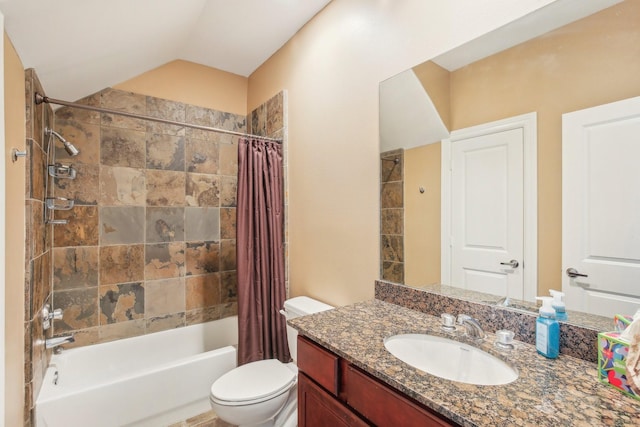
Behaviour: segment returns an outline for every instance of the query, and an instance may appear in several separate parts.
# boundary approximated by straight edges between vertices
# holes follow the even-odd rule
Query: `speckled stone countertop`
[[[488,334],[482,345],[482,349],[500,358],[518,370],[519,378],[510,384],[497,386],[478,386],[441,379],[414,368],[391,355],[384,347],[383,338],[402,333],[426,333],[452,338],[441,330],[439,318],[378,300],[371,300],[287,321],[304,335],[386,383],[462,426],[627,426],[640,425],[640,402],[633,399],[598,381],[596,364],[561,354],[558,359],[550,360],[538,354],[532,345],[516,342],[514,350],[504,351],[494,347],[495,335]],[[474,345],[458,335],[455,339]]]
[[[486,331],[494,332],[501,329],[508,329],[514,331],[516,340],[531,344],[535,344],[535,324],[538,313],[537,306],[523,301],[511,300],[507,307],[496,304],[500,297],[442,285],[431,285],[418,288],[382,281],[375,281],[375,299],[395,304],[430,315],[438,317],[443,313],[459,314],[464,313],[470,315],[480,321]],[[597,348],[594,344],[600,331],[609,331],[614,329],[613,319],[571,311],[567,311],[570,320],[560,321],[560,353],[596,363],[598,359]]]

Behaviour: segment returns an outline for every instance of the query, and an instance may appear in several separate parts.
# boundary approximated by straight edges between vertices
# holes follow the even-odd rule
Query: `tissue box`
[[[627,342],[620,339],[620,332],[603,332],[598,334],[598,373],[600,381],[617,389],[627,395],[640,400],[640,396],[635,393],[629,386],[627,382],[626,371],[626,360],[630,346]]]
[[[620,332],[624,331],[631,323],[633,321],[633,317],[628,315],[615,314],[614,319],[614,323],[615,331]]]

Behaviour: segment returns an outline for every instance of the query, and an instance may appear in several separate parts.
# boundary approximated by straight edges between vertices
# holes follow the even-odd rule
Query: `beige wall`
[[[374,280],[379,277],[379,154],[378,131],[378,83],[385,79],[550,2],[530,0],[515,2],[499,0],[479,3],[462,0],[443,2],[426,2],[419,0],[400,2],[373,2],[369,0],[334,0],[249,78],[248,107],[252,109],[282,89],[288,90],[289,233],[290,285],[292,295],[305,294],[336,305],[372,298],[374,294]]]
[[[5,376],[5,405],[4,426],[18,426],[23,424],[24,394],[24,327],[25,315],[24,311],[25,255],[25,169],[26,161],[23,157],[13,164],[11,160],[11,149],[25,150],[25,79],[23,66],[9,38],[5,32],[4,37],[4,73],[6,187],[5,191],[6,221],[6,239],[7,243],[5,257],[6,266],[5,275],[5,355],[6,359]]]
[[[198,64],[182,60],[175,60],[114,86],[113,88],[136,93],[181,102],[232,113],[247,115],[247,98],[248,78]]]
[[[441,215],[440,209],[441,191],[441,143],[435,143],[404,151],[404,200],[405,206],[404,239],[405,284],[412,286],[440,283],[441,241],[440,237]],[[425,189],[423,193],[419,192],[421,188]]]
[[[561,114],[640,95],[640,2],[627,1],[549,34],[463,68],[451,74],[452,130],[535,111],[538,116],[538,295],[546,295],[549,289],[561,289],[561,241],[562,205],[561,182],[562,169]]]

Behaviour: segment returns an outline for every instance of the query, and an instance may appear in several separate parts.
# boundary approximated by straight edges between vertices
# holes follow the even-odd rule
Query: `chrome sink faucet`
[[[500,306],[509,307],[510,305],[510,300],[508,296],[507,296],[505,297],[504,297],[495,302],[495,305]]]
[[[464,326],[466,331],[466,335],[473,339],[478,340],[485,339],[486,335],[483,329],[479,323],[477,319],[465,314],[460,314],[457,318],[457,323]]]

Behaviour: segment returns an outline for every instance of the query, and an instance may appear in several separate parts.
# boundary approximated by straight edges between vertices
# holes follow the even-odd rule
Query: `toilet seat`
[[[232,406],[238,406],[249,405],[269,400],[286,392],[297,382],[297,376],[294,371],[276,359],[268,359],[249,363],[236,368],[221,376],[212,386],[210,396],[211,400],[221,405]]]

